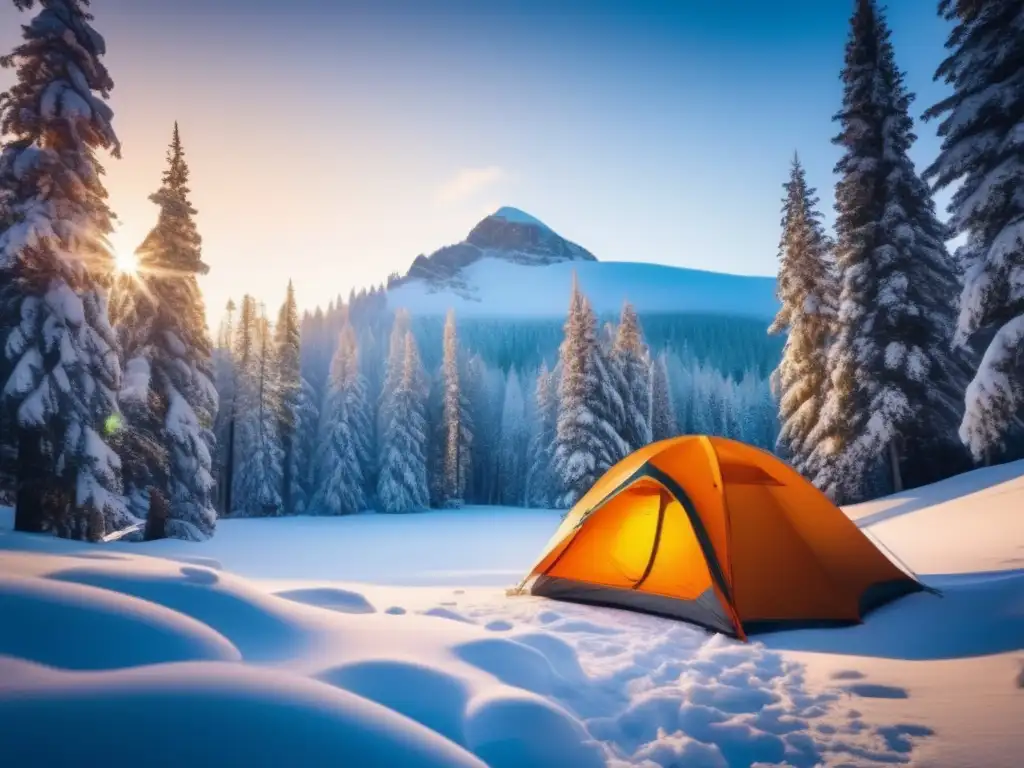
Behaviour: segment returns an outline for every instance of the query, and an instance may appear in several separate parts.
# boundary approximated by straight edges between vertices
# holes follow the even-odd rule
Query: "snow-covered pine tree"
[[[620,321],[616,329],[612,352],[612,358],[620,373],[625,388],[622,393],[625,420],[620,434],[631,452],[652,442],[650,418],[651,399],[650,378],[650,356],[635,309],[628,302],[623,305]]]
[[[296,419],[295,439],[292,453],[291,490],[293,502],[293,514],[307,514],[310,510],[314,490],[313,483],[317,434],[320,417],[317,396],[311,384],[303,377],[295,409]]]
[[[285,301],[280,309],[275,331],[275,358],[278,368],[277,374],[278,392],[278,434],[283,456],[282,475],[282,513],[288,516],[295,513],[292,491],[294,484],[296,431],[297,427],[297,413],[302,386],[300,370],[301,340],[298,313],[293,284],[289,279]]]
[[[617,415],[613,399],[619,392],[610,376],[606,357],[600,348],[594,312],[574,277],[569,312],[565,325],[565,337],[560,349],[559,407],[553,455],[557,489],[556,506],[568,509],[585,494],[601,474],[628,452],[628,447],[619,435],[615,422],[608,418],[610,414]]]
[[[837,291],[829,265],[831,243],[823,228],[814,189],[808,186],[805,172],[798,157],[794,155],[784,198],[777,292],[781,307],[769,329],[770,334],[786,334],[783,356],[772,377],[779,395],[781,428],[779,439],[795,469],[811,480],[817,477],[817,441],[813,439],[830,386],[827,364],[831,332],[836,316],[835,298]]]
[[[822,414],[824,464],[817,483],[835,498],[850,501],[863,498],[867,479],[882,457],[887,462],[891,489],[901,490],[904,464],[918,442],[954,438],[963,407],[959,363],[951,354],[953,315],[949,299],[957,290],[955,269],[944,244],[948,231],[937,221],[930,192],[915,170],[907,152],[915,138],[908,109],[912,98],[894,61],[889,29],[874,0],[858,0],[852,19],[843,75],[843,106],[836,116],[842,131],[833,141],[845,150],[836,168],[841,177],[836,188],[836,255],[841,278],[836,335],[828,356],[832,390]]]
[[[247,365],[240,367],[240,378],[236,400],[239,406],[238,429],[239,468],[236,474],[235,511],[250,516],[272,516],[281,514],[282,501],[281,496],[283,469],[283,455],[277,430],[279,409],[276,376],[277,367],[271,326],[261,305],[254,324],[252,346]]]
[[[161,495],[160,503],[166,501],[166,520],[147,527],[147,534],[199,541],[213,535],[217,516],[213,506],[212,433],[218,398],[214,383],[211,343],[206,330],[205,308],[196,277],[209,271],[201,255],[201,240],[193,220],[196,212],[189,202],[189,173],[177,124],[175,124],[161,186],[149,199],[160,207],[157,223],[137,250],[138,274],[133,276],[135,285],[118,327],[127,381],[121,397],[132,402],[126,415],[130,429],[146,433],[151,441],[166,444],[168,462],[164,485],[141,489]]]
[[[535,507],[547,507],[553,504],[553,473],[552,469],[553,457],[552,451],[556,430],[558,414],[558,383],[554,374],[544,361],[538,374],[535,395],[535,416],[532,426],[530,444],[530,464],[527,476],[527,505]]]
[[[346,324],[341,334],[331,365],[328,396],[326,402],[327,411],[324,415],[325,430],[317,458],[318,480],[313,506],[320,514],[339,515],[360,512],[366,508],[366,495],[364,469],[369,452],[367,441],[370,420],[365,381],[361,372],[356,332],[350,324]]]
[[[459,369],[459,351],[454,311],[449,311],[444,328],[442,376],[443,386],[443,435],[444,439],[442,501],[445,506],[461,506],[465,498],[465,493],[469,472],[470,450],[472,443],[472,428],[467,401],[462,391]]]
[[[100,58],[106,53],[104,39],[91,27],[84,0],[48,0],[22,31],[23,40],[0,64],[15,71],[15,83],[0,96],[0,134],[8,138],[0,160],[10,225],[0,235],[0,263],[6,271],[8,313],[19,322],[7,336],[5,350],[9,373],[2,390],[3,400],[17,428],[19,484],[15,525],[20,530],[53,532],[64,537],[96,540],[134,523],[121,494],[120,461],[108,442],[120,419],[116,397],[121,382],[115,337],[108,321],[106,287],[114,264],[106,237],[113,228],[96,152],[104,149],[119,158],[119,144],[111,125],[113,113],[105,101],[114,84]],[[15,0],[19,10],[33,9],[35,0]]]
[[[220,323],[215,347],[213,351],[214,381],[218,396],[218,410],[214,425],[215,443],[217,447],[215,454],[214,470],[216,507],[221,514],[227,513],[227,490],[229,486],[225,479],[230,477],[227,467],[230,428],[234,417],[234,385],[236,376],[232,346],[234,338],[236,305],[233,300],[228,300],[224,317]]]
[[[670,383],[666,355],[663,350],[651,367],[651,412],[650,421],[653,440],[658,441],[679,435],[676,415]]]
[[[517,372],[513,368],[508,375],[502,412],[500,453],[499,458],[499,472],[501,480],[500,503],[510,506],[525,506],[526,474],[527,467],[526,463],[529,434],[525,411],[525,403],[522,389]]]
[[[1019,420],[1024,401],[1024,366],[1021,362],[1024,345],[1024,5],[1018,0],[940,0],[939,13],[955,25],[946,44],[949,54],[934,75],[954,87],[953,94],[927,110],[924,119],[943,118],[937,130],[943,141],[939,157],[924,173],[937,189],[960,183],[949,207],[952,235],[966,234],[966,242],[957,255],[965,273],[955,340],[961,347],[976,343],[987,346],[975,376],[967,389],[965,414],[959,429],[960,437],[977,460],[986,461],[1000,448],[1010,427]]]
[[[400,378],[390,380],[394,387],[389,396],[390,404],[382,434],[382,458],[378,482],[377,497],[381,511],[389,513],[404,513],[425,509],[429,502],[426,472],[426,425],[424,414],[423,374],[417,346],[411,331],[407,331],[403,344],[403,362]],[[395,346],[393,337],[392,353]]]
[[[383,435],[393,407],[393,400],[402,378],[405,359],[405,340],[410,329],[411,319],[407,310],[399,309],[395,314],[392,322],[377,414],[377,433],[379,437],[378,452],[378,466],[383,460]]]
[[[245,455],[244,435],[240,432],[240,421],[253,397],[250,387],[258,318],[255,299],[247,293],[242,299],[231,345],[232,364],[231,371],[233,378],[231,384],[231,412],[227,427],[227,440],[224,483],[225,505],[225,514],[234,514],[237,508],[235,499],[238,489],[238,467],[241,457]]]
[[[463,378],[474,429],[472,460],[472,480],[470,497],[478,504],[493,504],[497,502],[500,486],[498,459],[500,445],[500,425],[504,391],[504,377],[500,370],[487,366],[480,354],[474,354],[466,364]]]

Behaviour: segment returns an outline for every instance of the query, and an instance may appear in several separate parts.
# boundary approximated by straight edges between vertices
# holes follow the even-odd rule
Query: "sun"
[[[122,226],[117,227],[108,237],[109,248],[114,258],[114,267],[119,274],[126,275],[138,275],[140,265],[135,249],[139,240],[136,233]]]
[[[115,251],[115,265],[118,272],[122,274],[133,275],[138,273],[139,267],[139,260],[135,253],[130,251]]]

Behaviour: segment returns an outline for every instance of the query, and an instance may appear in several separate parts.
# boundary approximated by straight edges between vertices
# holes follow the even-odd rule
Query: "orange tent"
[[[742,638],[752,632],[783,628],[859,623],[866,612],[903,595],[925,589],[919,582],[892,563],[841,510],[785,463],[770,454],[738,442],[718,437],[684,436],[646,446],[612,467],[569,512],[542,555],[515,593],[641,611],[690,621],[713,630]]]

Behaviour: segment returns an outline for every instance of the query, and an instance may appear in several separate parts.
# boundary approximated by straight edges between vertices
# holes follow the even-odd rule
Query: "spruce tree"
[[[553,372],[549,371],[545,361],[539,371],[536,384],[534,418],[530,443],[530,463],[526,481],[527,489],[527,505],[535,507],[547,507],[553,504],[553,496],[554,476],[552,467],[553,457],[552,450],[556,431],[558,412],[558,383]]]
[[[831,330],[836,317],[835,297],[836,290],[829,267],[831,243],[823,228],[814,189],[808,186],[805,173],[798,157],[794,156],[784,198],[777,292],[781,307],[769,329],[770,334],[786,333],[783,356],[773,376],[780,399],[780,417],[782,424],[779,438],[793,467],[810,479],[817,478],[818,468],[814,461],[818,458],[816,431],[830,385],[827,366]]]
[[[1006,434],[1018,420],[1024,403],[1024,367],[1021,362],[1024,345],[1024,5],[1018,0],[940,0],[939,14],[955,24],[946,44],[949,53],[934,76],[952,86],[953,94],[927,110],[924,119],[943,118],[937,129],[943,143],[938,157],[924,174],[939,189],[958,184],[950,206],[952,235],[966,235],[966,243],[957,253],[964,275],[955,340],[960,347],[977,344],[988,346],[966,394],[966,410],[958,433],[976,459],[987,461],[1003,445]]]
[[[597,336],[596,316],[574,278],[569,313],[565,326],[565,337],[560,349],[559,407],[553,455],[558,491],[555,505],[568,509],[585,494],[601,474],[628,453],[628,447],[619,435],[615,419],[621,414],[619,391],[609,373],[609,366]]]
[[[394,406],[393,400],[402,377],[405,359],[405,340],[410,328],[411,319],[407,310],[399,309],[395,314],[392,323],[377,413],[377,433],[379,437],[378,452],[378,465],[383,461],[383,435]]]
[[[316,394],[311,384],[303,377],[295,409],[296,419],[295,439],[292,453],[291,488],[291,495],[293,502],[293,514],[306,514],[310,511],[314,488],[315,459],[317,447],[317,434],[320,417]]]
[[[917,174],[907,152],[915,138],[908,110],[912,98],[894,61],[888,26],[872,0],[857,0],[845,57],[843,105],[836,118],[842,129],[834,141],[845,150],[835,170],[841,177],[836,189],[837,262],[841,275],[836,337],[828,355],[832,388],[822,416],[825,455],[818,483],[834,497],[849,501],[865,497],[867,478],[884,456],[892,490],[901,490],[905,460],[923,453],[917,445],[954,438],[962,394],[961,365],[950,353],[953,321],[949,298],[956,290],[956,273],[944,243],[948,231],[937,221],[928,188]]]
[[[524,397],[517,373],[513,368],[508,375],[502,412],[499,463],[499,473],[501,480],[501,490],[500,503],[510,506],[525,506],[525,498],[527,465],[526,464],[529,435],[526,418]]]
[[[658,441],[670,438],[679,434],[675,409],[670,384],[666,357],[666,353],[662,352],[651,367],[651,412],[650,421],[653,440]]]
[[[283,513],[288,516],[295,513],[292,491],[294,484],[297,411],[301,394],[300,353],[301,340],[297,306],[292,281],[289,280],[285,301],[280,309],[275,331],[275,356],[278,368],[277,376],[279,405],[278,422],[278,433],[283,456],[282,495]]]
[[[407,331],[401,345],[403,362],[400,376],[391,379],[394,389],[388,395],[390,406],[384,425],[382,436],[382,457],[378,482],[377,497],[381,512],[400,513],[417,511],[427,508],[429,501],[426,472],[426,425],[424,412],[423,372],[416,343],[411,331]]]
[[[325,421],[327,426],[317,459],[319,481],[313,505],[320,514],[339,515],[360,512],[366,508],[364,467],[368,453],[367,433],[370,422],[365,381],[361,372],[357,336],[351,324],[346,324],[341,334],[331,366]]]
[[[240,367],[237,402],[240,410],[238,429],[239,466],[236,476],[235,509],[249,516],[272,516],[281,514],[282,504],[281,492],[283,471],[283,456],[277,429],[280,409],[276,384],[277,365],[271,327],[261,306],[253,327],[252,348],[246,358],[246,364]]]
[[[469,460],[472,441],[472,430],[467,402],[462,392],[459,369],[459,351],[454,312],[449,310],[444,329],[442,376],[443,386],[443,436],[444,442],[443,465],[442,501],[445,506],[461,506],[464,500],[469,471]]]
[[[223,514],[229,510],[227,504],[230,473],[228,469],[230,434],[233,423],[235,407],[234,403],[236,374],[233,353],[233,346],[235,327],[235,303],[229,299],[224,317],[220,324],[213,354],[214,372],[214,381],[218,396],[218,410],[214,425],[215,443],[217,447],[214,476],[216,484],[216,507]]]
[[[116,395],[121,381],[115,337],[108,320],[107,290],[114,262],[106,238],[113,226],[96,152],[106,149],[119,158],[119,144],[111,124],[113,113],[105,101],[114,85],[100,58],[106,53],[104,40],[91,26],[85,0],[47,0],[35,18],[22,28],[23,41],[0,64],[15,71],[15,83],[0,96],[0,133],[8,139],[0,159],[0,186],[5,190],[7,226],[0,235],[0,266],[4,271],[6,314],[18,323],[7,335],[4,352],[7,371],[1,398],[17,431],[19,484],[15,525],[19,530],[50,531],[65,537],[96,540],[134,523],[121,494],[120,461],[109,442],[120,421]],[[19,10],[33,9],[35,0],[15,0]]]
[[[651,443],[650,404],[651,397],[650,380],[650,356],[636,312],[628,301],[623,307],[619,324],[616,329],[612,352],[613,361],[620,372],[624,388],[622,392],[624,419],[621,435],[631,452]]]
[[[175,124],[161,188],[149,198],[160,208],[157,223],[137,250],[138,274],[132,277],[135,285],[118,328],[127,369],[146,370],[145,391],[135,382],[126,393],[133,403],[127,424],[133,429],[146,431],[152,440],[167,445],[168,461],[165,485],[147,489],[160,494],[160,503],[166,502],[166,522],[148,528],[149,534],[196,540],[206,539],[215,531],[216,515],[213,504],[212,430],[218,402],[213,373],[211,343],[207,333],[204,305],[196,277],[209,271],[201,255],[201,240],[193,220],[196,212],[189,202],[189,173],[177,124]],[[159,425],[155,433],[146,426]]]

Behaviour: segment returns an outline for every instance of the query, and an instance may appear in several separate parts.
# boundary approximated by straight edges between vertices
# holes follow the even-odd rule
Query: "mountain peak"
[[[429,256],[418,256],[404,279],[420,278],[434,282],[452,281],[462,268],[483,258],[495,258],[514,263],[529,265],[543,265],[569,261],[597,261],[596,257],[584,248],[563,238],[538,219],[517,208],[504,206],[482,220],[472,229],[464,241],[440,249]]]
[[[539,227],[550,231],[550,228],[541,221],[520,209],[508,206],[504,206],[487,218],[499,218],[509,222]]]

